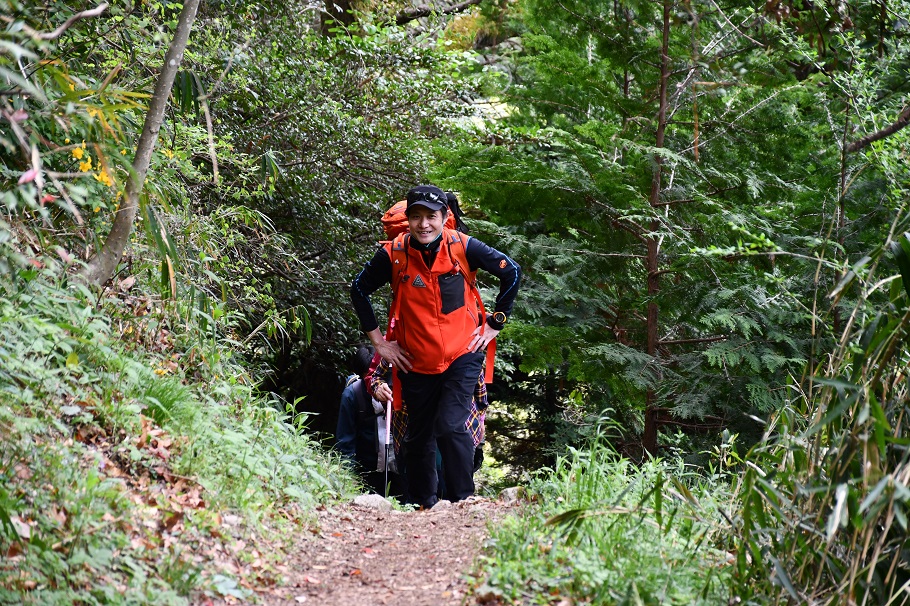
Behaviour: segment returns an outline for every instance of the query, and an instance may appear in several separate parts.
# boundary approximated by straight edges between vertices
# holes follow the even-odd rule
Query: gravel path
[[[434,606],[464,604],[468,590],[468,576],[488,534],[487,524],[505,514],[512,506],[499,501],[473,497],[457,504],[442,502],[429,511],[402,512],[381,510],[352,504],[318,511],[318,527],[310,538],[302,538],[295,553],[287,563],[289,582],[281,586],[257,592],[262,603],[269,605],[370,606],[389,603],[398,606]]]

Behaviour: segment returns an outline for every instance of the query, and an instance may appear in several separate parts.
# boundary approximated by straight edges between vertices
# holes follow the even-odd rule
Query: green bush
[[[0,281],[0,435],[0,554],[0,603],[89,603],[183,604],[194,592],[240,592],[229,577],[216,582],[206,570],[206,560],[191,559],[189,544],[219,529],[213,520],[222,512],[236,511],[261,533],[288,525],[284,519],[304,519],[315,505],[355,491],[354,479],[335,455],[328,455],[303,433],[305,418],[287,414],[284,404],[258,392],[250,375],[232,359],[230,347],[217,337],[200,336],[200,323],[181,320],[170,305],[144,295],[103,298],[97,306],[83,291],[56,280],[53,272],[20,272],[16,283]],[[185,527],[178,542],[162,540],[162,531],[179,518]],[[196,498],[195,505],[175,510],[173,496]]]
[[[727,483],[686,473],[683,467],[655,459],[637,468],[604,445],[598,437],[585,450],[570,449],[551,470],[543,470],[532,481],[528,489],[531,504],[514,517],[508,518],[493,530],[488,551],[477,568],[486,581],[474,591],[481,600],[497,598],[509,603],[551,604],[565,597],[593,604],[718,604],[726,600],[731,571],[726,552],[716,548],[722,538],[721,507],[731,499]]]

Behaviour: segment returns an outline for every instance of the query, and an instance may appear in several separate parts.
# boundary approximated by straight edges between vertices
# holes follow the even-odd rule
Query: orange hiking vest
[[[467,236],[455,230],[443,228],[443,242],[431,269],[427,268],[421,253],[408,247],[409,233],[403,233],[383,244],[392,264],[392,288],[393,296],[386,339],[398,341],[399,345],[413,356],[413,371],[423,374],[437,374],[445,371],[454,360],[465,353],[473,337],[473,331],[486,321],[486,312],[476,284],[476,271],[470,271],[466,256]],[[486,383],[492,382],[495,339],[487,347]],[[395,370],[393,374],[393,400],[396,410],[401,406],[400,384]]]

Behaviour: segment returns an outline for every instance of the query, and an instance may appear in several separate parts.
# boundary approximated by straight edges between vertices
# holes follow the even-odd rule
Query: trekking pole
[[[385,461],[384,468],[385,476],[384,480],[385,492],[385,497],[388,498],[390,491],[388,476],[389,472],[389,463],[391,454],[390,450],[391,446],[391,427],[392,403],[391,398],[387,403],[386,417],[385,422]]]

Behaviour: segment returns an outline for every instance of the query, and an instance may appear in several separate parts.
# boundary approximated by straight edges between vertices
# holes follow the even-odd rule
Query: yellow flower
[[[129,150],[124,149],[119,153],[122,155],[127,155],[128,151]]]
[[[74,84],[70,83],[69,86],[70,90],[73,91],[75,90]]]
[[[94,175],[94,178],[101,183],[109,187],[113,185],[112,181],[110,177],[104,169],[98,173]]]
[[[65,144],[69,144],[70,143],[70,139],[68,138],[65,139]]]
[[[90,156],[87,156],[85,161],[79,163],[79,167],[80,171],[84,172],[88,172],[92,170],[92,160]]]
[[[121,190],[122,191],[118,191],[115,197],[115,201],[119,201],[123,195],[123,191]]]
[[[95,213],[98,213],[100,210],[100,206],[95,206],[93,210],[94,210]]]
[[[88,108],[87,111],[88,115],[93,118],[101,118],[101,111],[95,108]]]
[[[72,154],[74,158],[81,160],[83,157],[84,153],[85,153],[83,148],[76,148],[72,150]]]
[[[162,153],[169,159],[173,159],[175,154],[174,153],[174,152],[169,149],[164,148],[163,150],[162,148]]]

